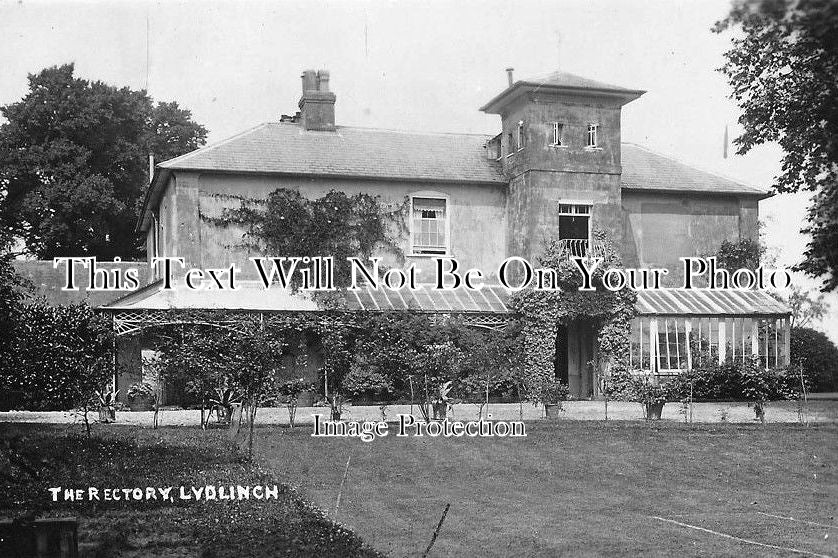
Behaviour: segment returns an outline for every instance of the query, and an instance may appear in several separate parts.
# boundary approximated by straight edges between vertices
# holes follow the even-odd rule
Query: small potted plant
[[[155,391],[152,385],[146,382],[137,382],[130,385],[126,393],[128,397],[129,407],[131,411],[147,411],[153,408],[155,400]]]
[[[209,398],[210,408],[210,412],[215,411],[217,418],[217,422],[222,425],[229,425],[231,421],[232,411],[234,404],[239,401],[238,394],[231,388],[217,388],[214,395]]]
[[[564,401],[568,399],[569,391],[568,386],[557,379],[553,375],[545,380],[538,386],[537,393],[538,402],[542,403],[545,413],[545,418],[552,419],[558,419],[559,413],[563,410],[562,406]]]
[[[644,376],[634,378],[633,383],[634,398],[644,406],[644,415],[647,420],[660,420],[665,403],[671,399],[671,390],[665,385],[660,384],[655,378]]]
[[[453,381],[447,381],[439,386],[431,400],[433,416],[433,420],[446,420],[448,408],[451,402],[449,395]]]
[[[339,392],[335,392],[325,398],[331,410],[330,417],[332,421],[340,421],[345,408],[350,403]]]
[[[105,423],[114,422],[116,410],[115,405],[119,390],[114,391],[102,392],[97,390],[96,394],[98,398],[99,406],[99,421]]]

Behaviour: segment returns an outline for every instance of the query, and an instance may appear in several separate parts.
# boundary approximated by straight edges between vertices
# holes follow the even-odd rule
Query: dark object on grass
[[[32,519],[26,518],[14,520],[0,520],[0,556],[11,558],[78,558],[78,527],[76,518],[46,519]]]
[[[645,411],[645,418],[648,420],[661,420],[662,412],[665,402],[647,402],[644,407]]]
[[[562,403],[544,403],[545,417],[548,419],[558,419],[562,410]]]
[[[424,552],[421,558],[426,558],[429,554],[438,536],[440,530],[448,512],[450,507],[450,503],[447,503],[440,520],[434,532],[431,540],[428,546]]]

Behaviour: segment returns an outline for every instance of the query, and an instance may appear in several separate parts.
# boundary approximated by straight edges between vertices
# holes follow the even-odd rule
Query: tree
[[[201,427],[206,428],[211,415],[210,400],[217,390],[225,388],[225,373],[228,357],[227,330],[213,327],[201,327],[176,326],[167,332],[160,344],[156,370],[161,381],[182,381],[186,391],[200,403],[201,419]]]
[[[248,457],[252,459],[255,421],[258,407],[265,398],[276,394],[278,372],[282,365],[281,359],[285,346],[283,337],[274,329],[268,329],[262,324],[241,324],[239,330],[231,330],[228,337],[229,352],[227,356],[228,373],[231,383],[242,397],[243,405],[242,414],[247,419],[248,429],[247,441]]]
[[[29,75],[29,91],[20,101],[0,107],[0,113],[7,120],[0,128],[0,226],[24,240],[28,252],[44,260],[59,256],[95,256],[102,259],[138,257],[143,251],[142,243],[134,230],[143,194],[148,183],[148,154],[154,154],[160,161],[195,149],[204,143],[207,130],[191,120],[191,113],[174,103],[154,103],[147,93],[74,77],[74,64],[66,64]]]
[[[791,328],[799,327],[804,328],[813,322],[821,320],[828,310],[829,306],[825,299],[825,295],[821,293],[820,295],[814,296],[810,293],[796,286],[792,286],[787,302],[791,310]]]
[[[9,361],[4,354],[10,340],[10,333],[12,333],[22,307],[22,301],[29,286],[27,281],[15,271],[12,265],[12,255],[7,253],[0,253],[0,331],[5,332],[0,337],[0,359],[2,359],[1,367],[5,366]]]
[[[742,32],[732,39],[732,48],[725,53],[726,62],[721,69],[733,89],[732,96],[743,110],[739,120],[744,129],[743,134],[734,140],[740,154],[746,154],[753,146],[776,141],[783,149],[782,173],[775,178],[774,189],[778,192],[813,191],[814,195],[809,210],[808,224],[802,231],[811,237],[802,261],[796,268],[812,276],[823,278],[822,291],[838,289],[838,79],[838,4],[830,0],[754,0],[736,3],[728,16],[714,27],[715,32],[735,29]]]
[[[716,255],[718,267],[733,271],[744,268],[753,270],[759,267],[761,258],[765,252],[765,247],[761,245],[759,241],[748,238],[743,238],[736,241],[724,240],[721,244]]]
[[[102,388],[112,374],[113,336],[109,320],[83,303],[64,306],[49,306],[42,300],[21,307],[9,340],[8,365],[0,375],[0,389],[23,391],[25,407],[31,410],[66,410],[76,408],[86,408],[95,390]]]
[[[790,346],[790,358],[793,365],[800,364],[811,385],[812,391],[831,391],[838,390],[838,347],[822,332],[806,327],[796,327],[791,329]]]

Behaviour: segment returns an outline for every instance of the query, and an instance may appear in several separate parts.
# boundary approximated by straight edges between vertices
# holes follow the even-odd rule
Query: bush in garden
[[[457,319],[450,319],[436,324],[426,316],[417,314],[383,313],[369,315],[363,319],[352,333],[353,338],[347,349],[353,353],[353,363],[357,361],[356,355],[363,355],[363,361],[370,370],[383,376],[392,388],[383,394],[399,397],[411,397],[411,376],[414,395],[423,390],[423,375],[417,372],[416,363],[417,355],[433,345],[450,344],[460,352],[458,371],[454,379],[461,380],[473,375],[489,378],[491,396],[506,396],[517,391],[512,377],[520,368],[518,361],[521,354],[519,328],[508,327],[500,331],[486,331],[467,326]],[[358,371],[353,372],[350,367],[347,378],[353,387],[358,381]],[[369,377],[376,382],[385,380]],[[455,384],[455,392],[460,389]]]
[[[541,404],[545,412],[545,416],[549,416],[548,411],[548,406],[553,405],[557,405],[560,410],[563,402],[568,399],[569,393],[569,387],[554,376],[550,376],[539,380],[530,387],[529,396],[533,404]]]
[[[764,423],[764,409],[769,401],[787,399],[793,396],[789,389],[785,370],[766,370],[762,365],[758,357],[753,356],[742,360],[740,367],[740,391],[742,396],[754,409],[757,419]]]
[[[280,384],[277,389],[277,393],[285,397],[285,403],[289,413],[289,423],[292,429],[295,424],[295,420],[298,398],[300,394],[306,391],[314,390],[315,386],[311,383],[304,380],[304,378],[297,378]]]
[[[430,417],[429,408],[433,405],[439,406],[445,402],[447,406],[449,393],[453,382],[457,377],[463,358],[463,353],[451,341],[442,343],[429,345],[423,349],[416,352],[412,360],[411,367],[412,372],[418,383],[420,402],[420,410],[427,421]],[[434,414],[438,416],[439,412],[435,407]]]
[[[393,391],[393,387],[390,378],[379,371],[377,367],[369,364],[366,357],[358,355],[352,365],[350,371],[344,379],[342,385],[343,391],[351,396],[375,398],[390,395]]]
[[[723,400],[746,401],[753,407],[757,419],[764,421],[764,410],[769,401],[794,398],[800,389],[800,380],[798,372],[793,367],[785,369],[766,369],[758,356],[750,356],[743,358],[729,359],[720,364],[716,358],[708,358],[704,355],[698,359],[699,365],[694,365],[693,369],[679,375],[670,382],[671,393],[678,399],[685,401],[692,395],[693,400]]]
[[[200,404],[201,414],[201,425],[205,428],[209,419],[208,410],[212,408],[211,400],[217,395],[216,390],[226,387],[225,378],[225,371],[229,366],[227,361],[231,348],[228,344],[228,330],[215,327],[202,327],[193,326],[173,328],[158,347],[159,354],[156,363],[156,369],[161,381],[182,381],[187,393]]]
[[[23,391],[24,408],[32,410],[66,410],[88,406],[97,389],[101,390],[112,377],[113,336],[109,319],[95,312],[86,304],[50,306],[43,300],[19,308],[14,327],[7,341],[7,366],[0,371],[0,390]]]
[[[822,332],[806,327],[796,327],[791,329],[790,336],[790,359],[793,365],[802,367],[805,375],[811,383],[811,391],[838,391],[838,347]]]

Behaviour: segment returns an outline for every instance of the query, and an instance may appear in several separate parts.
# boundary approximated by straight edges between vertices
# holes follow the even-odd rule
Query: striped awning
[[[395,291],[383,288],[377,289],[368,288],[355,291],[346,291],[345,296],[349,310],[374,311],[409,310],[432,313],[510,313],[507,303],[509,296],[508,291],[502,286],[486,286],[478,291],[462,288],[447,290],[437,290],[430,287],[418,290],[403,289]]]
[[[280,288],[265,289],[256,281],[244,281],[236,291],[209,288],[204,290],[193,290],[181,288],[165,291],[159,281],[98,308],[103,310],[116,311],[214,309],[272,312],[307,311],[323,310],[309,295],[302,293],[293,294]],[[393,290],[367,287],[354,291],[344,291],[345,309],[351,311],[409,311],[440,314],[456,313],[469,314],[507,314],[513,312],[509,307],[510,291],[498,285],[486,285],[479,291],[464,288],[437,290],[429,286],[416,290]],[[689,289],[664,289],[638,292],[636,307],[641,315],[705,315],[709,316],[788,315],[790,311],[787,306],[764,291]]]
[[[726,316],[759,315],[786,315],[791,312],[785,304],[764,291],[750,290],[668,289],[639,291],[636,304],[638,311],[643,315],[703,315]]]

